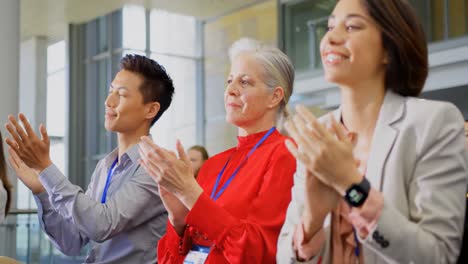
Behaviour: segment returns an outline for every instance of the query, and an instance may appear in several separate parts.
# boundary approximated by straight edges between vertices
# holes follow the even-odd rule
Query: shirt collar
[[[133,165],[134,164],[138,163],[138,160],[140,157],[138,144],[135,144],[132,146],[122,155],[120,164],[124,164],[128,158],[129,158]],[[118,152],[118,148],[115,148],[114,150],[107,155],[104,159],[104,163],[106,167],[110,167],[112,164],[117,158]]]

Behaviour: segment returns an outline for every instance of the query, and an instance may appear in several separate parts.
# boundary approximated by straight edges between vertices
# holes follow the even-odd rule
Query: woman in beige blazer
[[[468,165],[463,126],[463,117],[452,104],[418,99],[428,74],[428,60],[426,40],[420,23],[407,0],[339,0],[328,22],[328,30],[320,45],[326,80],[340,85],[341,105],[332,115],[318,120],[303,107],[298,106],[296,116],[285,125],[297,144],[287,142],[288,147],[298,161],[292,200],[278,243],[277,263],[455,263],[460,250],[465,208],[464,198],[468,179]]]

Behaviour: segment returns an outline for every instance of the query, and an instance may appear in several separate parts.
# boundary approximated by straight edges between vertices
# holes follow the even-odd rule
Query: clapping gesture
[[[38,171],[42,171],[52,164],[49,154],[50,148],[50,141],[45,127],[41,124],[40,128],[41,138],[39,138],[33,130],[30,124],[24,114],[20,113],[18,116],[24,127],[24,129],[15,118],[14,116],[8,115],[9,123],[6,124],[6,128],[12,138],[6,138],[6,142],[24,163],[29,167]]]
[[[308,170],[323,183],[331,187],[343,196],[348,188],[354,183],[360,182],[363,177],[358,170],[353,153],[354,144],[348,135],[345,128],[335,120],[333,116],[329,114],[329,129],[317,120],[316,117],[303,106],[299,105],[296,109],[297,113],[292,120],[287,122],[285,127],[297,144],[298,148],[290,141],[286,142],[287,147],[294,156],[305,165]]]
[[[175,196],[189,209],[191,209],[202,192],[201,188],[196,181],[191,163],[180,141],[177,141],[176,148],[177,146],[178,156],[173,152],[160,147],[153,142],[149,137],[143,137],[140,144],[141,164],[145,169],[158,184],[166,190],[170,192]]]

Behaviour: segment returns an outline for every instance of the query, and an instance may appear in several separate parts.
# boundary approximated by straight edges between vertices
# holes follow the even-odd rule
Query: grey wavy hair
[[[248,38],[242,38],[232,44],[229,50],[229,56],[231,63],[234,58],[240,54],[246,53],[254,57],[263,67],[263,81],[269,88],[282,87],[284,91],[284,96],[279,108],[277,124],[281,124],[289,115],[289,111],[287,105],[291,95],[293,93],[293,89],[295,74],[294,68],[288,56],[278,49],[278,48],[266,45],[256,40]]]

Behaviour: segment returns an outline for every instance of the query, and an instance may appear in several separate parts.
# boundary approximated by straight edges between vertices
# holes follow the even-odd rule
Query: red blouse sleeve
[[[170,264],[175,263],[183,263],[185,256],[191,248],[191,240],[188,228],[186,228],[183,237],[179,236],[174,228],[171,223],[167,220],[167,227],[166,234],[159,240],[157,249],[158,263],[166,263]]]
[[[192,209],[186,217],[186,223],[203,232],[214,244],[214,250],[220,250],[229,263],[275,263],[276,247],[279,233],[285,218],[287,208],[291,198],[291,188],[293,184],[293,177],[296,167],[296,161],[283,145],[272,155],[267,172],[263,176],[263,182],[255,199],[245,205],[246,217],[241,219],[235,217],[217,204],[204,192],[197,201]]]

